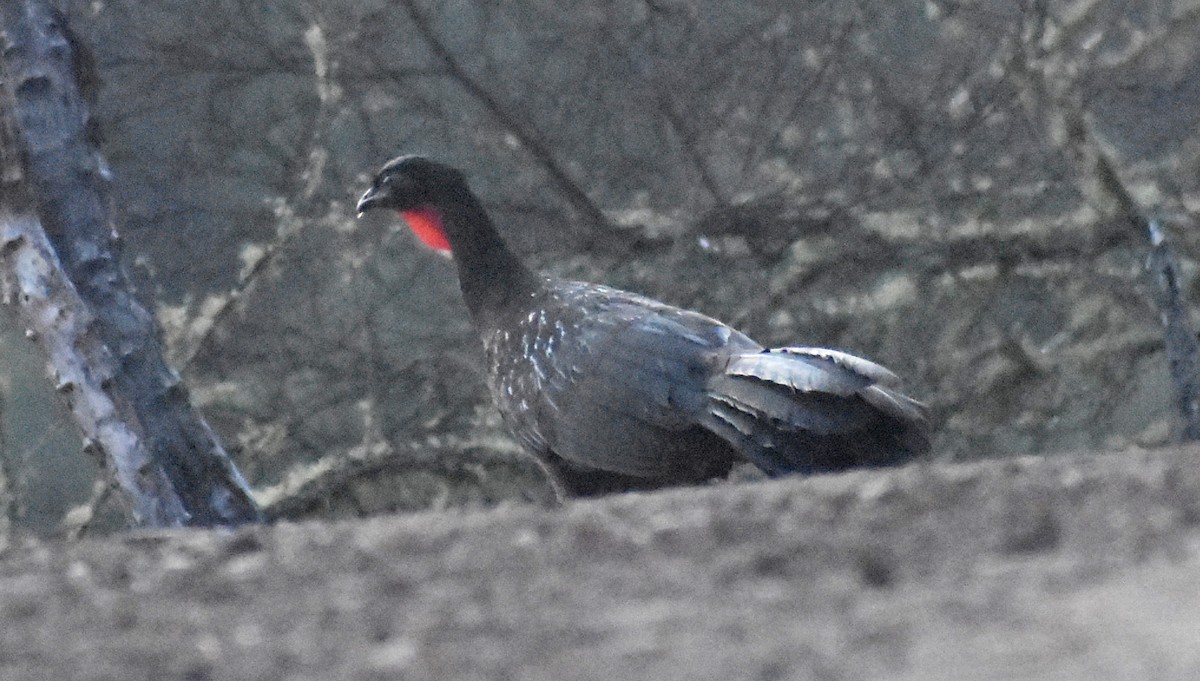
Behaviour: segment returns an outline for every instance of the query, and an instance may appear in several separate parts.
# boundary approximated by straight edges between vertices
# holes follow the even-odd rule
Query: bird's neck
[[[446,232],[458,271],[461,291],[474,323],[481,331],[499,324],[507,316],[520,310],[541,285],[542,279],[528,269],[501,238],[481,203],[467,191],[461,196],[442,209]]]

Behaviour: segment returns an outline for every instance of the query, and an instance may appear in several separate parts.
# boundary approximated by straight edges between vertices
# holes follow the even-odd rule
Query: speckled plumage
[[[549,279],[528,298],[528,307],[481,332],[489,370],[489,383],[493,397],[509,429],[530,451],[539,452],[570,489],[584,488],[591,468],[642,481],[628,488],[699,482],[726,474],[738,458],[729,445],[697,422],[705,407],[705,381],[726,360],[730,347],[756,347],[750,339],[707,317],[604,286]]]
[[[382,206],[439,217],[456,263],[465,300],[486,352],[489,389],[509,431],[542,462],[562,494],[576,495],[694,483],[725,475],[737,461],[749,461],[771,475],[806,473],[895,464],[923,454],[929,447],[925,406],[895,390],[896,377],[885,368],[856,356],[820,348],[763,348],[747,336],[709,317],[606,286],[539,277],[530,273],[501,240],[483,208],[456,170],[419,157],[401,157],[387,164],[359,203],[359,211]]]

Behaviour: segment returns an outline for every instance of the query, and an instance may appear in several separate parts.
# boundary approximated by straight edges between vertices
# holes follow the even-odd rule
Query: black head
[[[375,208],[390,208],[401,212],[428,206],[439,207],[451,196],[465,187],[465,181],[461,173],[451,167],[417,155],[404,155],[387,162],[373,179],[371,187],[363,194],[357,205],[358,215]]]
[[[542,280],[533,275],[509,249],[495,229],[483,205],[471,192],[463,175],[452,167],[419,156],[407,155],[393,159],[383,166],[357,204],[358,214],[376,208],[389,208],[399,213],[416,237],[426,246],[452,257],[457,267],[464,298],[476,324],[486,327],[520,300],[527,300]]]

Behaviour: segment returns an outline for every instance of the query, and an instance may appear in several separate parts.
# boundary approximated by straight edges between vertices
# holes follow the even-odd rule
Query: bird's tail
[[[861,466],[882,466],[905,462],[929,450],[928,407],[894,389],[900,379],[880,365],[846,353],[822,348],[786,347],[733,356],[724,370],[708,382],[708,408],[705,425],[736,448],[744,457],[770,475],[832,471]]]

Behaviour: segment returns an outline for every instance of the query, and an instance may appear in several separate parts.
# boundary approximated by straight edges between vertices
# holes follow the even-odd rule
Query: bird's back
[[[731,347],[758,348],[749,338],[710,318],[612,288],[584,283],[553,280],[508,321],[483,334],[493,395],[507,424],[521,442],[536,452],[561,457],[568,466],[607,471],[646,480],[646,486],[701,481],[727,473],[738,456],[731,446],[698,423],[707,403],[706,384]]]

